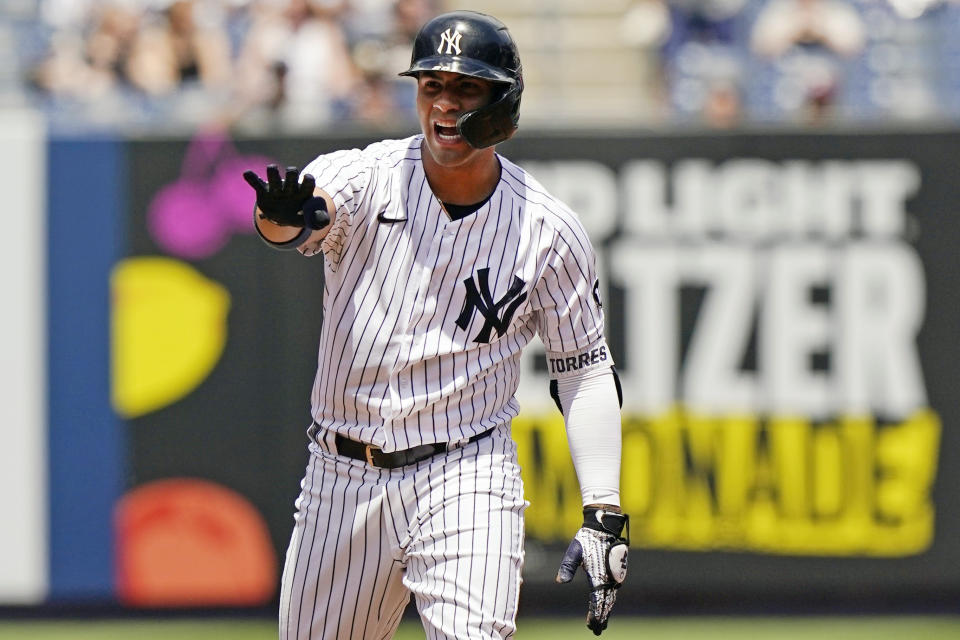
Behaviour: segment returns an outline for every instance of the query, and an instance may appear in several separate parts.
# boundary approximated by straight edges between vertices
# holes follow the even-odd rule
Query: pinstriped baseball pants
[[[488,437],[399,469],[377,469],[359,461],[336,455],[329,432],[310,448],[311,456],[296,504],[295,525],[286,558],[281,587],[279,626],[281,640],[377,640],[391,638],[412,593],[428,638],[493,639],[513,637],[523,561],[523,513],[526,507],[515,445],[505,424]]]

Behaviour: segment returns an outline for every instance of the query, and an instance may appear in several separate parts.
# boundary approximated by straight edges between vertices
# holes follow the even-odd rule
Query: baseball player
[[[401,74],[417,81],[416,105],[422,133],[320,156],[301,171],[268,166],[265,181],[250,171],[244,176],[256,191],[255,225],[268,245],[324,257],[324,313],[311,407],[310,453],[282,578],[279,623],[281,639],[381,639],[393,636],[412,593],[428,638],[508,638],[514,634],[523,557],[525,500],[510,423],[520,409],[515,399],[521,351],[537,333],[547,349],[552,394],[562,412],[583,499],[584,522],[562,560],[556,581],[569,582],[582,564],[592,585],[586,625],[599,636],[627,571],[627,519],[619,508],[620,436],[619,387],[603,332],[604,318],[597,290],[594,252],[578,217],[523,170],[494,151],[516,131],[523,81],[517,48],[503,23],[488,15],[458,10],[425,23],[415,40],[411,66]]]

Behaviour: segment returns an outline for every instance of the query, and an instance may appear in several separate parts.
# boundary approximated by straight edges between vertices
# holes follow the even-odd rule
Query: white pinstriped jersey
[[[432,442],[457,441],[509,421],[520,410],[516,399],[521,351],[537,332],[545,346],[552,377],[613,364],[603,333],[603,313],[596,292],[595,256],[579,218],[522,169],[499,155],[502,176],[492,196],[479,210],[458,220],[451,219],[429,187],[420,158],[422,135],[405,139],[380,141],[362,150],[344,150],[318,157],[304,169],[332,198],[337,208],[335,221],[321,246],[325,259],[325,300],[317,373],[312,392],[312,414],[319,426],[392,451]]]

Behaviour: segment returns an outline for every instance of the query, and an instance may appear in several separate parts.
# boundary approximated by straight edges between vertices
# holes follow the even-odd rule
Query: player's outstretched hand
[[[598,507],[589,506],[584,508],[584,523],[566,550],[556,577],[558,584],[571,582],[581,563],[589,578],[592,588],[587,617],[587,626],[598,637],[607,626],[608,618],[616,599],[616,593],[626,578],[629,541],[628,515]],[[627,526],[627,539],[620,536]]]
[[[243,177],[256,193],[256,204],[263,217],[281,226],[315,229],[321,229],[329,223],[329,218],[323,198],[314,198],[315,180],[311,174],[305,174],[301,183],[297,167],[287,167],[285,179],[281,178],[279,167],[275,165],[269,165],[266,170],[267,179],[266,183],[253,171],[244,172]]]

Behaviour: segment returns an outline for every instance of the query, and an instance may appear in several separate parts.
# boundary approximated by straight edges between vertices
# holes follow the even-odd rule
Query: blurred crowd
[[[960,3],[955,0],[666,0],[668,21],[658,45],[664,68],[671,119],[698,119],[711,127],[729,127],[741,123],[788,123],[819,126],[841,123],[871,124],[910,121],[958,121],[960,115]],[[635,0],[634,11],[650,4],[661,4],[660,0]]]
[[[236,126],[306,129],[345,120],[360,120],[376,125],[411,117],[413,86],[395,80],[388,71],[408,64],[411,43],[420,24],[438,11],[433,0],[42,0],[36,38],[47,42],[24,67],[23,78],[34,100],[47,110],[54,122],[82,121],[90,124],[167,125],[217,123]]]
[[[458,6],[441,0],[5,0],[16,25],[17,79],[29,100],[44,109],[54,124],[82,123],[88,126],[175,126],[216,123],[237,127],[300,130],[352,122],[392,129],[413,122],[413,83],[395,75],[407,65],[416,28],[434,14]],[[598,63],[595,67],[626,66],[611,71],[627,83],[640,83],[645,109],[627,107],[659,121],[729,128],[746,123],[827,123],[847,120],[960,119],[960,0],[607,0],[596,5],[596,17],[617,21],[616,49],[630,51],[648,72],[635,77],[625,62]],[[566,8],[574,34],[595,16],[576,3],[544,0],[540,9],[527,10],[530,18],[556,21]],[[589,43],[576,43],[548,34],[543,54],[569,49],[586,52]],[[537,31],[511,25],[515,36],[535,60],[538,44],[517,36]],[[559,72],[538,77],[543,85],[571,80]],[[493,13],[511,3],[498,2],[488,9]],[[469,6],[485,11],[485,2],[474,2]],[[549,99],[550,85],[539,89]],[[5,34],[0,29],[0,56]]]

